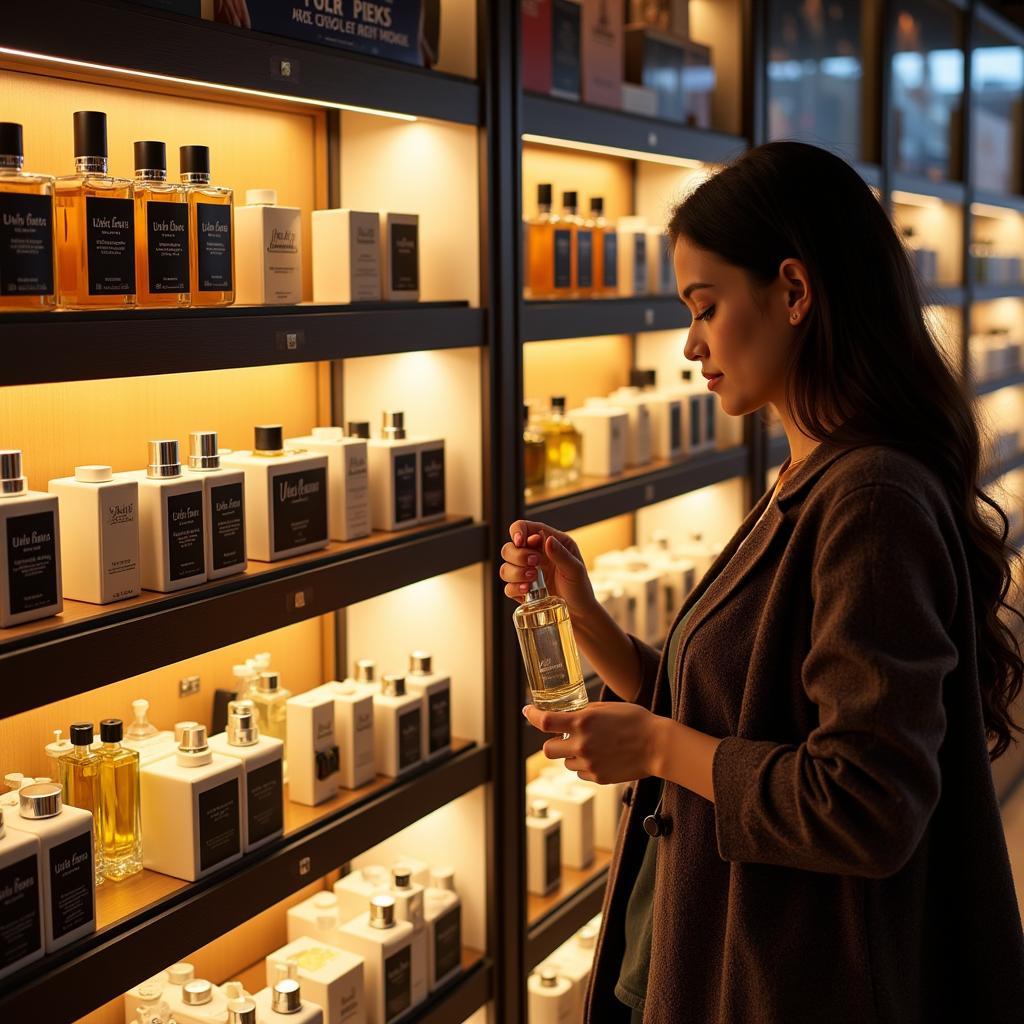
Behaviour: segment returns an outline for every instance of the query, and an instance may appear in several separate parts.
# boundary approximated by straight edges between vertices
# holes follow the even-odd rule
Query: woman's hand
[[[595,599],[588,573],[577,545],[569,535],[538,522],[517,520],[508,528],[512,540],[501,548],[501,555],[504,561],[499,570],[499,577],[506,583],[505,596],[522,603],[532,581],[536,579],[537,569],[543,571],[548,591],[565,600],[571,613],[579,614],[594,606]]]

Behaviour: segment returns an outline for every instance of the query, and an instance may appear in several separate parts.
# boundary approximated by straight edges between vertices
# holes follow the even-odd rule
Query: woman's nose
[[[706,344],[701,340],[699,328],[691,327],[687,333],[686,339],[683,352],[685,358],[690,361],[697,361],[707,354],[708,350]]]

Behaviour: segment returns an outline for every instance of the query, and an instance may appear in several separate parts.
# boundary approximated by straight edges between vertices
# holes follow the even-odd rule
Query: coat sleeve
[[[816,544],[811,582],[813,603],[810,648],[802,666],[800,684],[818,710],[818,723],[799,746],[730,736],[720,743],[712,760],[718,852],[724,860],[752,862],[823,872],[879,878],[896,873],[914,853],[940,795],[938,753],[946,728],[942,683],[958,663],[958,651],[948,632],[957,603],[957,582],[948,547],[933,513],[898,484],[865,484],[841,498],[827,518]]]
[[[635,636],[628,634],[637,656],[641,682],[640,689],[634,703],[651,709],[653,702],[655,685],[660,664],[660,652]],[[603,684],[598,698],[603,702],[623,702],[622,698],[607,684]]]

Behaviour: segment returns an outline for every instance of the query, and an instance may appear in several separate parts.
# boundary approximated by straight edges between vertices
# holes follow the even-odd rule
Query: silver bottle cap
[[[409,657],[409,668],[411,673],[420,674],[430,674],[432,670],[432,655],[424,651],[413,651]]]
[[[383,413],[382,428],[382,435],[385,439],[394,440],[400,440],[406,438],[406,433],[404,425],[404,412],[398,411],[386,411]]]
[[[176,745],[180,745],[182,740],[185,729],[191,727],[198,725],[199,723],[189,720],[177,722],[174,725],[174,735]]]
[[[276,983],[273,988],[272,1001],[272,1008],[275,1013],[290,1014],[300,1011],[302,1007],[300,986],[298,980],[287,978]]]
[[[403,865],[393,867],[391,873],[393,886],[397,889],[406,889],[411,887],[412,874],[411,869]]]
[[[549,596],[544,575],[542,570],[538,568],[536,571],[536,578],[531,581],[528,592],[525,596],[526,603],[544,599]]]
[[[257,1024],[256,1011],[256,1005],[253,1000],[246,998],[229,1001],[227,1024]]]
[[[454,869],[450,866],[437,866],[431,869],[430,878],[431,888],[454,891],[455,887],[454,882]]]
[[[540,973],[540,980],[541,986],[546,988],[557,987],[558,981],[557,973],[551,968],[544,968]]]
[[[20,816],[25,819],[43,819],[58,816],[62,810],[62,789],[60,785],[53,783],[36,783],[23,787],[18,791]]]
[[[22,451],[15,449],[0,450],[0,495],[9,495],[23,493],[27,488],[27,479],[22,473]]]
[[[196,431],[189,434],[189,442],[190,449],[189,460],[189,468],[193,470],[210,470],[220,468],[220,458],[218,446],[218,435],[216,431]]]
[[[580,946],[584,948],[594,948],[598,934],[598,927],[588,924],[581,929],[577,936],[577,940]]]
[[[148,442],[148,455],[147,478],[173,478],[181,475],[179,441],[175,440],[156,440]]]
[[[192,964],[187,962],[178,962],[170,966],[167,971],[169,982],[175,985],[182,986],[194,979],[194,968]]]
[[[188,982],[183,986],[182,997],[183,1003],[189,1006],[204,1005],[213,1001],[213,988],[211,983],[204,979],[196,979]]]
[[[529,812],[532,817],[539,818],[547,818],[549,810],[547,802],[542,800],[533,800],[530,805]]]
[[[392,697],[399,697],[404,696],[406,692],[405,677],[401,675],[391,674],[384,675],[382,686],[382,691],[385,696]]]
[[[356,680],[362,682],[374,682],[376,678],[376,666],[374,661],[370,659],[361,659],[356,662],[355,670],[356,674]]]
[[[393,897],[382,895],[377,895],[372,897],[370,901],[369,922],[371,927],[382,929],[394,927],[395,911],[395,901]]]
[[[229,744],[233,746],[246,746],[253,745],[258,742],[259,734],[255,706],[251,700],[236,700],[228,703],[227,735]]]
[[[261,692],[270,693],[280,690],[280,680],[279,673],[272,671],[264,671],[260,673],[258,687]]]
[[[182,728],[178,748],[182,753],[193,754],[201,754],[209,750],[206,725],[198,723],[190,723]]]

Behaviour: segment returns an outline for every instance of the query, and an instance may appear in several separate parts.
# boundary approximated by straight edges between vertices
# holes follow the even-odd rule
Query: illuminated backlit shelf
[[[922,298],[925,305],[949,307],[964,305],[966,292],[962,286],[955,285],[951,286],[939,285],[922,285]]]
[[[977,382],[974,386],[975,394],[979,396],[992,393],[1005,388],[1024,385],[1024,370],[1019,370],[1011,374],[992,378]]]
[[[903,199],[902,193],[915,198],[907,200],[913,203],[917,197],[934,198],[944,202],[957,204],[964,202],[966,191],[963,183],[956,181],[940,181],[896,171],[892,174],[890,183],[891,197],[894,203],[900,203]]]
[[[992,207],[1000,207],[1007,211],[1013,211],[1019,213],[1024,213],[1024,195],[1006,193],[975,189],[972,198],[972,203],[981,204]]]
[[[525,342],[685,328],[691,325],[690,311],[675,295],[566,301],[531,300],[523,303],[521,317],[521,336]]]
[[[1024,298],[1024,282],[1016,284],[995,284],[977,283],[972,286],[972,297],[974,301],[986,301],[1007,298],[1013,298],[1017,299]]]

